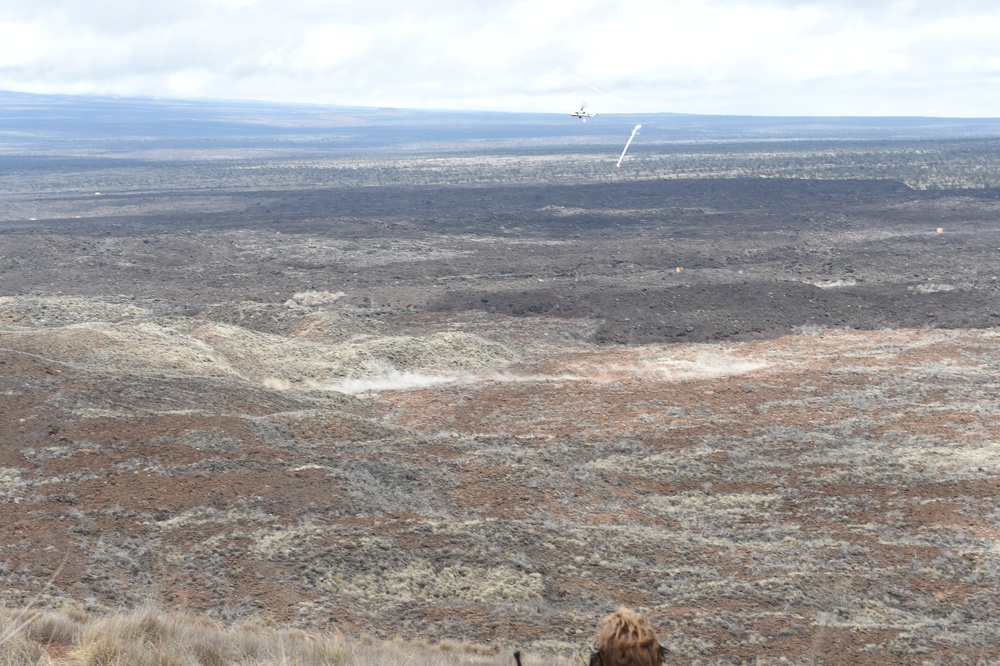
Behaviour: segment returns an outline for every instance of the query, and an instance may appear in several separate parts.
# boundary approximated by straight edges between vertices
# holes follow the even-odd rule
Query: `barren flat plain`
[[[646,122],[620,169],[614,166],[633,119],[605,136],[591,124],[476,138],[471,119],[456,149],[437,133],[351,134],[399,116],[360,113],[342,115],[327,135],[217,138],[207,126],[97,140],[36,127],[0,141],[0,581],[5,605],[77,606],[97,613],[154,603],[231,622],[248,620],[361,636],[468,641],[543,656],[575,657],[588,647],[599,618],[625,604],[649,615],[673,664],[976,664],[1000,660],[1000,196],[995,127],[941,130],[931,121],[887,139],[869,126],[753,125],[754,136],[727,136],[750,122],[718,121],[718,136],[696,137],[710,121],[665,117]],[[6,99],[6,112],[37,104],[54,113],[43,99]]]

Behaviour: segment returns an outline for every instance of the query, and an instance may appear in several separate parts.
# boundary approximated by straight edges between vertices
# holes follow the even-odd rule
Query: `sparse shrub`
[[[8,635],[0,633],[0,666],[35,666],[42,663],[42,653],[38,644],[28,639],[16,631]]]
[[[42,652],[38,642],[30,638],[25,630],[31,619],[32,611],[30,607],[19,613],[0,613],[0,666],[33,666],[41,663]]]
[[[923,294],[944,293],[956,290],[956,286],[950,284],[938,283],[924,283],[911,288],[912,290],[919,294]]]
[[[340,291],[332,293],[328,291],[311,291],[298,292],[285,302],[285,306],[292,307],[296,306],[303,307],[312,307],[334,303],[341,298],[345,296],[344,292]]]
[[[794,334],[804,336],[815,336],[823,334],[823,332],[827,330],[826,326],[818,324],[803,324],[803,325],[791,327]]]
[[[24,635],[31,640],[44,644],[57,643],[67,645],[75,644],[82,633],[84,624],[89,620],[89,615],[85,612],[78,609],[67,608],[57,612],[32,612],[26,615],[23,630]]]

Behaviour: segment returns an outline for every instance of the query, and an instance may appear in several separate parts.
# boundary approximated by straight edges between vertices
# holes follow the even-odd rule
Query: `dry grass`
[[[133,611],[96,616],[70,606],[57,611],[24,610],[0,616],[0,666],[330,666],[450,666],[467,665],[498,666],[513,661],[507,649],[465,641],[409,642],[400,639],[380,640],[365,636],[349,642],[341,635],[312,633],[297,629],[274,629],[254,621],[226,627],[208,617],[165,611],[150,605]],[[524,656],[527,665],[576,663],[568,658],[537,654]]]

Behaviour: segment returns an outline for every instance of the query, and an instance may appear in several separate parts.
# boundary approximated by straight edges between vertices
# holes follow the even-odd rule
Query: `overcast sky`
[[[0,89],[44,93],[75,93],[172,98],[230,98],[372,106],[547,112],[568,112],[586,100],[594,112],[664,112],[775,115],[911,115],[1000,117],[1000,0],[305,0],[0,0]]]

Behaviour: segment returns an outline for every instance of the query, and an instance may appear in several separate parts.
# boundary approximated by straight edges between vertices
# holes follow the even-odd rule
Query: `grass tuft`
[[[97,616],[69,606],[57,611],[27,610],[0,616],[0,666],[404,666],[444,666],[478,664],[485,666],[499,666],[510,663],[510,654],[496,645],[483,645],[464,640],[442,640],[434,644],[419,641],[411,642],[399,638],[384,640],[365,635],[348,644],[341,634],[323,635],[296,629],[275,629],[252,620],[236,626],[226,627],[207,617],[162,610],[150,605],[133,611]],[[524,663],[532,665],[571,663],[560,657],[538,654],[526,658]]]
[[[336,637],[316,637],[301,631],[279,631],[252,625],[225,628],[199,617],[185,614],[163,612],[150,607],[131,613],[117,613],[89,623],[79,639],[79,644],[68,655],[69,663],[87,666],[224,666],[232,665],[323,666],[346,663],[343,641]]]

